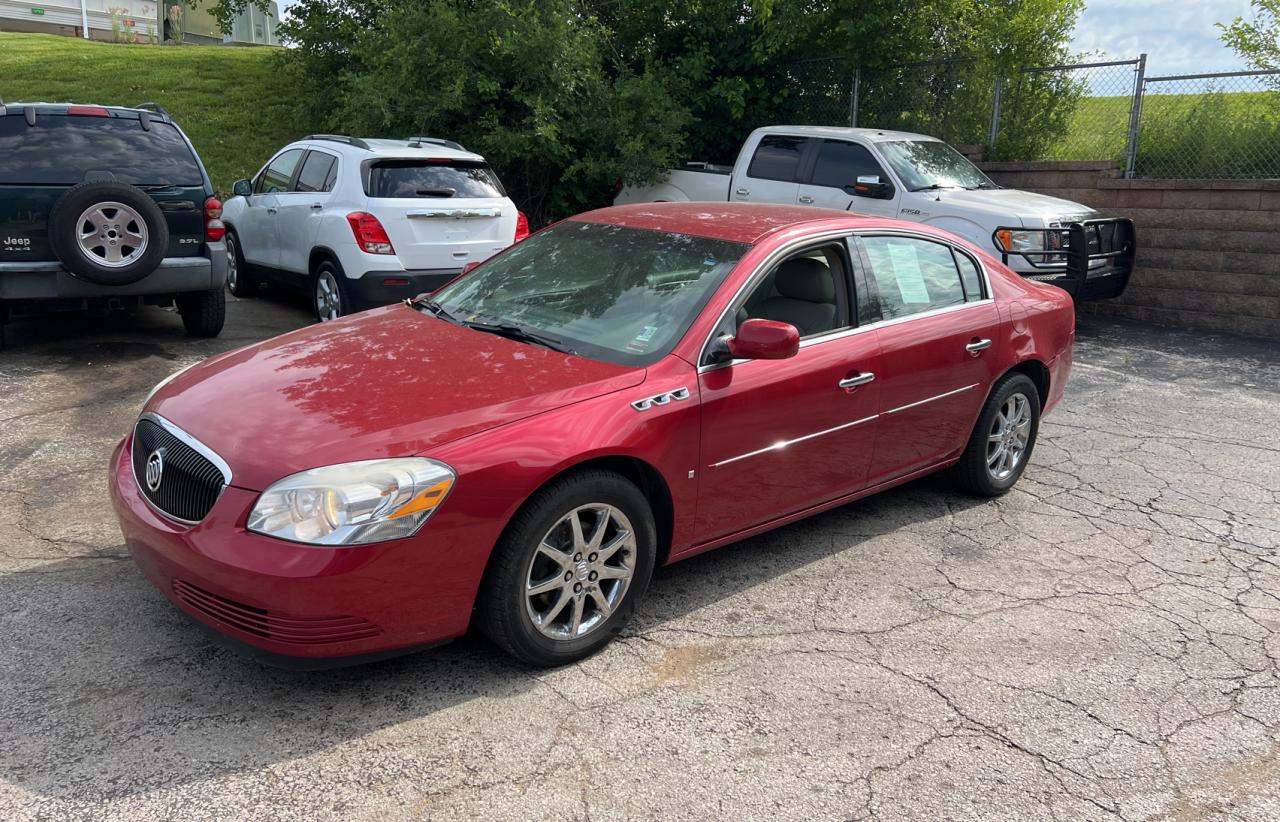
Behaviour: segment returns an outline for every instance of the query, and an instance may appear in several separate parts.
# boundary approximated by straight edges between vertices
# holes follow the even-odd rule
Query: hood
[[[640,383],[646,370],[581,358],[454,325],[401,304],[306,328],[207,360],[172,379],[147,405],[219,454],[232,468],[232,485],[258,491],[286,475],[314,467],[358,460],[418,454],[445,443],[533,415]]]
[[[1017,189],[980,189],[972,190],[956,189],[937,192],[918,192],[929,195],[930,201],[939,196],[938,206],[960,206],[1001,218],[1016,217],[1025,227],[1046,227],[1049,222],[1069,218],[1073,219],[1096,214],[1095,210],[1079,203],[1055,197]],[[933,209],[937,214],[945,213],[942,208]]]

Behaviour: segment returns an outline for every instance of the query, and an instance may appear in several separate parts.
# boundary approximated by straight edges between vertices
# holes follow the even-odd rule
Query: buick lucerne
[[[1074,311],[1066,293],[1018,276],[974,245],[922,225],[806,207],[713,203],[667,203],[612,207],[567,219],[502,252],[433,294],[301,330],[208,359],[159,384],[112,458],[110,490],[128,546],[144,574],[182,611],[272,661],[311,667],[377,658],[455,638],[474,626],[525,663],[555,665],[584,658],[621,631],[658,567],[943,469],[963,490],[986,497],[1005,493],[1031,459],[1041,415],[1060,402],[1073,355]]]

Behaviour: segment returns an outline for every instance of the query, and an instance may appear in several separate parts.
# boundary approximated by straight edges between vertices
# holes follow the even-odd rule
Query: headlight
[[[356,545],[403,538],[414,534],[446,498],[456,478],[454,471],[442,462],[417,457],[362,461],[313,469],[289,476],[269,487],[258,499],[248,518],[247,526],[250,531],[282,539],[325,546]]]
[[[1002,230],[997,233],[997,238],[1003,250],[1007,252],[1041,251],[1045,250],[1045,233],[1041,231],[1030,231]]]

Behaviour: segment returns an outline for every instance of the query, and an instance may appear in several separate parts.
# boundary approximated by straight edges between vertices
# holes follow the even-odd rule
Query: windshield
[[[547,229],[483,264],[470,274],[432,296],[445,314],[461,322],[512,324],[556,341],[564,348],[583,356],[625,365],[646,366],[665,356],[684,334],[694,318],[747,249],[747,245],[680,234],[571,221]]]
[[[968,189],[997,187],[987,176],[962,155],[946,143],[932,141],[886,141],[878,144],[889,163],[909,191],[915,191],[934,188],[963,188]]]

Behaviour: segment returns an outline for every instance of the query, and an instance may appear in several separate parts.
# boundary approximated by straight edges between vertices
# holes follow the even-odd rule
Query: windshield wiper
[[[912,192],[946,190],[956,188],[954,185],[948,185],[932,184],[928,186],[919,187],[908,189]]]
[[[967,190],[984,189],[997,189],[1002,188],[998,185],[993,183],[988,182],[984,182],[976,185]]]
[[[461,325],[474,330],[490,333],[510,339],[539,345],[561,353],[575,353],[560,340],[512,323],[491,323],[476,321],[461,321]]]
[[[431,188],[417,189],[415,193],[419,196],[429,197],[448,198],[456,196],[456,189],[447,187],[440,187],[438,188]]]
[[[424,297],[412,298],[405,302],[412,307],[423,309],[428,311],[437,317],[456,324],[463,324],[460,320],[451,314],[438,302],[429,298]]]

